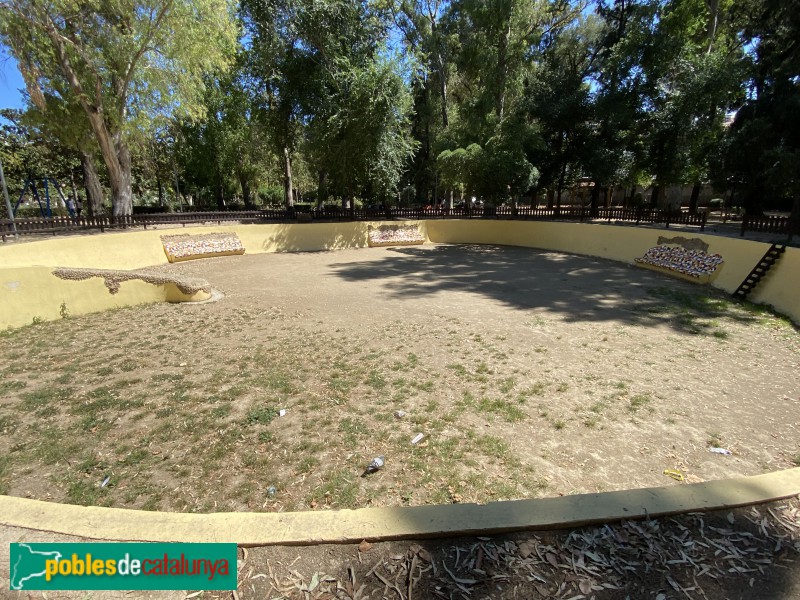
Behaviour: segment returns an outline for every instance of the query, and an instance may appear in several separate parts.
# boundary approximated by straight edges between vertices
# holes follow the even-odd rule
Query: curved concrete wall
[[[232,232],[238,235],[248,253],[315,251],[368,247],[368,228],[383,223],[352,222],[346,223],[235,225],[121,232],[60,238],[0,246],[0,328],[30,324],[34,315],[44,319],[59,318],[62,301],[73,315],[120,306],[179,299],[174,290],[136,281],[124,282],[118,295],[110,296],[100,280],[76,282],[60,280],[51,274],[53,267],[112,269],[136,269],[168,262],[159,236],[180,233]],[[417,222],[422,233],[429,242],[513,245],[600,257],[632,264],[662,237],[700,238],[709,245],[709,252],[721,254],[726,262],[713,285],[727,292],[733,292],[767,250],[768,244],[733,238],[668,230],[594,224],[525,221],[432,220]],[[753,301],[770,305],[800,324],[800,249],[790,247],[752,296]]]
[[[721,236],[661,229],[595,224],[511,221],[461,221],[427,221],[427,237],[431,242],[452,243],[501,244],[537,248],[600,257],[632,264],[650,248],[656,245],[659,237],[699,238],[709,245],[708,253],[719,253],[726,262],[712,285],[728,293],[734,291],[768,250],[770,244]],[[749,298],[753,302],[770,305],[800,324],[800,249],[788,247],[786,252]]]

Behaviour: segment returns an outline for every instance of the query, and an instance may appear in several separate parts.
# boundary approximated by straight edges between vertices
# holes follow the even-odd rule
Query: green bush
[[[257,197],[261,204],[268,206],[278,206],[284,204],[284,190],[282,186],[276,185],[272,185],[270,186],[263,186],[258,189]]]

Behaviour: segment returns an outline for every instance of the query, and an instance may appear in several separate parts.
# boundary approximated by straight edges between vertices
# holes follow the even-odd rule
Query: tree
[[[797,41],[800,37],[800,1],[779,2],[774,0],[746,0],[734,5],[734,14],[740,24],[738,31],[747,52],[747,94],[728,132],[719,158],[716,179],[723,184],[733,186],[740,195],[746,212],[756,214],[762,212],[767,200],[776,200],[789,197],[800,198],[800,125],[796,117],[800,112],[800,49]]]
[[[396,192],[403,169],[413,154],[415,145],[409,134],[408,114],[410,106],[410,97],[401,77],[396,73],[390,61],[375,60],[359,66],[342,61],[331,76],[326,103],[314,117],[310,125],[310,138],[316,149],[317,160],[324,171],[330,174],[330,184],[333,191],[341,195],[345,207],[362,190],[368,191],[385,203]]]
[[[656,190],[672,184],[694,184],[690,210],[696,211],[701,182],[708,180],[709,157],[722,138],[724,114],[742,99],[743,57],[742,43],[735,26],[732,0],[670,0],[664,7],[656,28],[654,42],[645,53],[643,67],[647,77],[644,96],[648,110],[643,120],[642,136],[646,139],[645,167],[652,176]]]
[[[4,121],[0,127],[0,150],[10,193],[14,195],[23,189],[26,181],[30,180],[39,186],[44,178],[53,178],[65,187],[70,182],[73,195],[77,194],[74,184],[74,173],[81,163],[81,158],[75,148],[62,144],[52,131],[42,126],[41,116],[35,108],[24,111],[6,109],[0,110],[0,116]],[[94,182],[99,186],[99,181]]]
[[[523,96],[519,109],[524,118],[535,123],[540,144],[531,144],[528,159],[534,164],[538,165],[541,172],[537,187],[551,191],[548,197],[551,201],[556,197],[556,206],[560,208],[562,191],[567,183],[574,182],[582,175],[582,160],[590,133],[592,116],[589,87],[586,81],[590,66],[589,48],[594,44],[597,33],[595,20],[578,20],[542,50],[541,59],[524,81]]]
[[[340,195],[345,203],[364,190],[386,200],[395,190],[413,144],[408,133],[409,93],[392,60],[379,57],[379,49],[386,36],[385,15],[367,3],[355,3],[348,0],[243,0],[242,12],[250,37],[249,66],[256,97],[260,98],[260,113],[271,134],[275,151],[282,159],[287,205],[292,203],[292,163],[299,148],[303,149],[308,160],[320,174],[320,188]]]
[[[86,210],[89,216],[104,215],[106,210],[103,190],[95,163],[99,150],[91,130],[83,116],[82,109],[78,102],[64,100],[65,94],[54,91],[43,90],[39,103],[43,108],[31,104],[21,116],[20,121],[30,127],[32,131],[38,132],[38,137],[48,138],[51,147],[60,147],[74,156],[76,154],[80,161],[86,198]],[[70,171],[70,181],[74,184],[74,173]]]
[[[591,64],[590,72],[593,88],[591,95],[591,131],[582,160],[586,175],[593,179],[592,208],[598,207],[600,193],[614,185],[634,185],[640,182],[644,154],[641,124],[646,111],[644,99],[645,73],[642,67],[644,55],[652,45],[657,6],[656,0],[599,0],[595,10],[601,22],[598,38],[590,51]]]
[[[435,174],[437,167],[435,149],[440,146],[441,138],[450,125],[450,74],[452,70],[452,55],[455,37],[446,30],[443,16],[447,3],[442,0],[387,0],[387,5],[404,48],[404,53],[409,59],[411,90],[414,105],[411,120],[413,136],[419,143],[411,168],[409,183],[413,183],[420,199],[435,198]]]
[[[149,130],[154,121],[171,115],[200,116],[202,108],[203,73],[227,68],[236,37],[236,28],[229,0],[121,0],[115,3],[93,0],[76,4],[69,0],[53,0],[46,3],[33,0],[6,0],[0,4],[0,35],[17,58],[33,103],[40,104],[42,85],[55,80],[67,81],[70,99],[79,103],[99,145],[112,190],[112,211],[115,216],[129,214],[132,209],[131,162],[130,148],[132,139],[140,132]]]

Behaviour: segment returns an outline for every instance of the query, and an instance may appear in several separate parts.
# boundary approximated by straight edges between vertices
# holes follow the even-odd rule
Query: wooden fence
[[[550,209],[526,206],[520,206],[515,209],[509,206],[447,209],[437,208],[405,208],[401,207],[354,209],[327,206],[320,209],[299,208],[295,210],[268,210],[138,214],[119,217],[103,216],[94,217],[82,216],[78,217],[58,216],[50,218],[28,218],[15,220],[16,233],[20,235],[72,233],[93,230],[103,232],[107,229],[122,229],[160,225],[178,225],[231,222],[250,223],[279,223],[321,221],[349,221],[458,218],[463,219],[493,219],[627,222],[637,224],[683,225],[698,226],[702,232],[706,224],[706,213],[693,214],[650,209],[600,208],[592,213],[590,207],[570,206]],[[4,240],[13,233],[11,220],[3,219],[0,223],[0,234]]]
[[[790,241],[794,235],[800,235],[800,218],[772,216],[754,216],[744,215],[742,222],[740,234],[744,236],[747,231],[780,234],[787,235]]]

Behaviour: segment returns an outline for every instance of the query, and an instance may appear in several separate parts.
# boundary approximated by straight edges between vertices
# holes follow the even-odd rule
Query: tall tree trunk
[[[548,210],[552,210],[554,208],[554,204],[555,192],[553,189],[548,189],[547,192],[547,208]]]
[[[132,207],[133,201],[131,179],[131,160],[129,151],[127,147],[123,142],[119,141],[116,145],[117,169],[109,169],[109,176],[112,192],[112,215],[115,217],[124,216],[132,214]]]
[[[158,192],[159,206],[164,207],[166,204],[165,200],[163,184],[159,176],[157,176],[157,184]]]
[[[442,106],[442,120],[443,128],[447,128],[449,124],[447,109],[448,96],[447,83],[447,78],[444,65],[442,66],[440,72],[440,94]]]
[[[121,130],[113,130],[106,121],[99,92],[100,84],[99,75],[96,82],[98,91],[94,103],[90,102],[91,96],[84,88],[72,63],[64,41],[53,25],[47,24],[46,32],[52,43],[62,71],[84,110],[97,140],[106,166],[112,193],[112,214],[116,216],[132,214],[131,166],[130,155],[122,136]],[[123,108],[117,115],[120,123],[124,122],[125,112],[124,90],[118,90],[118,105]]]
[[[497,86],[495,93],[495,113],[501,120],[504,115],[506,88],[506,84],[508,67],[507,63],[508,57],[508,47],[511,35],[511,16],[509,13],[507,24],[505,30],[500,35],[498,43],[497,77],[498,77]]]
[[[449,124],[447,110],[448,101],[447,80],[447,65],[440,46],[435,53],[435,65],[439,80],[439,93],[441,101],[442,119],[443,128],[447,128]],[[442,43],[437,34],[437,23],[434,15],[429,15],[431,28],[431,37],[435,39],[437,46]]]
[[[556,214],[560,214],[562,193],[564,187],[566,168],[566,160],[562,161],[562,165],[559,177],[557,194],[556,203]]]
[[[324,171],[320,170],[318,177],[317,202],[317,207],[322,207],[326,198],[327,194],[327,185],[326,181],[327,177]]]
[[[700,182],[695,182],[693,186],[689,204],[689,210],[690,214],[696,214],[697,212],[700,192],[701,190],[701,186]]]
[[[284,187],[284,196],[286,208],[291,209],[294,205],[293,190],[292,173],[290,152],[288,147],[284,145],[283,152]]]
[[[592,218],[596,218],[599,213],[599,203],[601,187],[596,181],[592,188],[590,200],[590,214]]]
[[[651,206],[659,208],[664,208],[663,204],[665,196],[665,186],[662,184],[654,184],[652,189],[651,196]]]
[[[240,183],[242,191],[243,201],[246,209],[251,210],[255,208],[252,200],[252,196],[249,178],[245,174],[240,174]]]
[[[70,169],[70,182],[72,198],[73,204],[75,207],[77,215],[80,216],[82,209],[82,204],[79,198],[75,182],[75,176],[74,169]]]
[[[90,217],[99,216],[105,214],[105,208],[103,202],[103,194],[97,173],[94,166],[92,156],[85,152],[80,151],[80,156],[84,180],[84,187],[86,192],[87,208]]]
[[[224,183],[220,175],[217,179],[215,187],[215,197],[218,210],[223,211],[226,207],[225,196]]]
[[[710,55],[713,49],[715,39],[719,21],[719,0],[706,0],[706,5],[709,10],[707,31],[708,41],[707,54]]]

